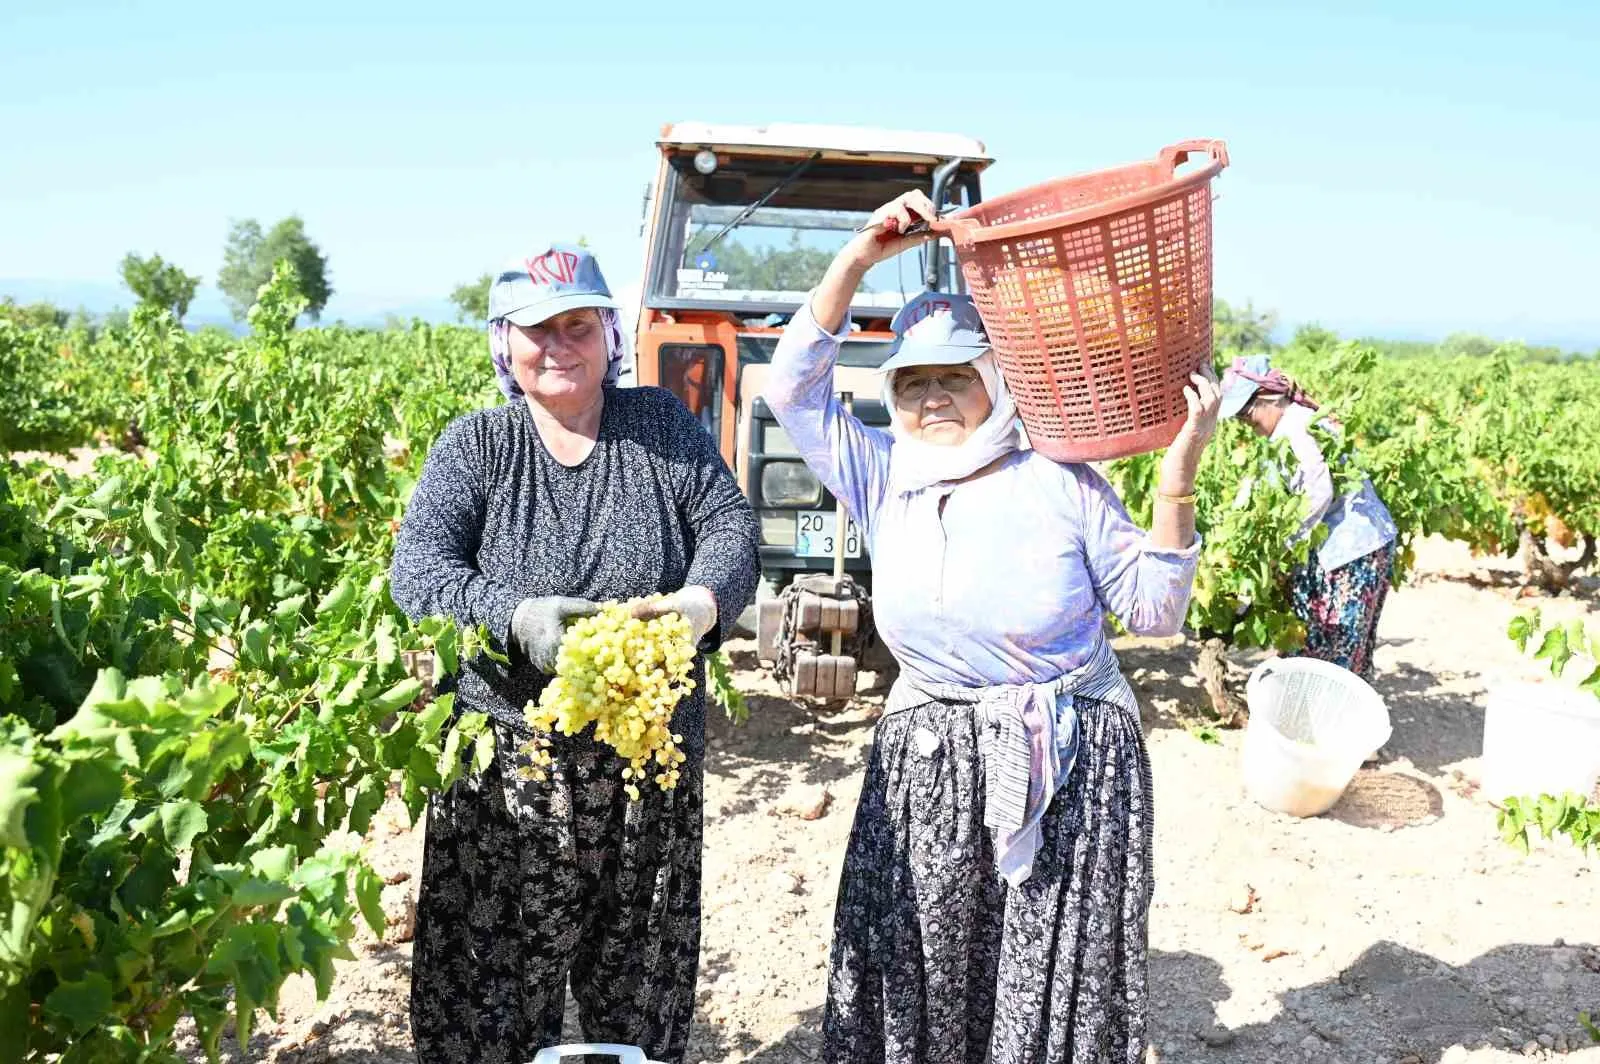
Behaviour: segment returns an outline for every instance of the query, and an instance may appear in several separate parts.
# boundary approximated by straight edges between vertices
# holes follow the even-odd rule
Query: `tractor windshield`
[[[689,156],[674,156],[658,214],[655,245],[651,250],[650,305],[664,309],[696,307],[727,309],[751,318],[791,314],[821,277],[829,261],[880,204],[910,189],[930,190],[931,167],[818,161],[799,169],[794,158],[723,159],[711,175],[695,172]],[[931,244],[874,267],[853,303],[857,311],[887,318],[922,288]],[[976,176],[963,173],[952,183],[948,198],[959,205],[976,201]],[[960,278],[947,247],[941,254],[940,286],[951,291]],[[750,207],[766,196],[768,201],[751,212]]]

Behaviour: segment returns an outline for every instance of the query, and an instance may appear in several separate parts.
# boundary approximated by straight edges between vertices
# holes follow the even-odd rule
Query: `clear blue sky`
[[[1600,4],[1589,2],[1202,3],[1190,0],[1084,5],[1058,2],[900,5],[897,17],[867,16],[874,5],[858,3],[431,3],[275,0],[272,4],[14,2],[0,10],[0,278],[112,283],[124,251],[157,252],[214,282],[229,219],[300,214],[330,257],[336,294],[329,316],[435,300],[519,249],[586,234],[616,289],[638,278],[640,193],[654,170],[653,138],[663,121],[807,121],[953,131],[983,138],[996,157],[988,192],[1146,156],[1168,141],[1205,135],[1227,138],[1234,162],[1218,183],[1218,294],[1344,329],[1427,336],[1462,329],[1600,347]]]

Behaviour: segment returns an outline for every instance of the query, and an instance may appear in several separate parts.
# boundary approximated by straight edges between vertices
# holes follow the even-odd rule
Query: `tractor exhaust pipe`
[[[944,207],[944,197],[951,178],[964,161],[962,157],[954,157],[940,164],[933,172],[931,198],[936,210],[942,212]],[[939,242],[934,240],[924,279],[925,287],[928,291],[938,291],[940,278],[940,270],[944,253]]]

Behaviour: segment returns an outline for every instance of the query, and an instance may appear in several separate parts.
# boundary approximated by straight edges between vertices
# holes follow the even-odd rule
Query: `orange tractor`
[[[981,142],[960,136],[807,125],[731,126],[678,123],[661,130],[659,171],[645,204],[645,261],[632,376],[638,384],[663,386],[678,395],[714,439],[760,517],[762,583],[754,613],[744,621],[757,635],[760,656],[795,695],[829,699],[849,698],[862,657],[880,651],[871,626],[870,566],[860,532],[802,461],[761,397],[780,331],[820,278],[829,260],[877,206],[913,188],[927,191],[940,208],[968,207],[980,202],[980,175],[991,162]],[[851,308],[855,331],[841,351],[835,385],[866,424],[888,425],[876,372],[892,342],[889,320],[906,301],[925,289],[961,291],[961,276],[949,245],[934,243],[874,268]]]

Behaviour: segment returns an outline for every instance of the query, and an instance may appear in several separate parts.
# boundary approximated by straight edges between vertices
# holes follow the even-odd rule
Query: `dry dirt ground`
[[[1415,582],[1395,595],[1383,619],[1376,685],[1390,707],[1396,730],[1381,762],[1363,771],[1329,815],[1298,821],[1257,808],[1240,792],[1238,732],[1205,742],[1192,727],[1204,698],[1190,675],[1191,646],[1145,641],[1120,644],[1123,662],[1141,695],[1156,775],[1158,888],[1151,920],[1153,1058],[1223,1064],[1484,1061],[1569,1054],[1575,1060],[1600,1061],[1577,1016],[1583,1010],[1600,1019],[1600,858],[1544,843],[1525,858],[1497,841],[1494,809],[1475,793],[1487,689],[1501,677],[1538,675],[1504,638],[1505,623],[1521,607],[1508,563],[1476,561],[1450,543],[1430,543]],[[690,1062],[796,1064],[820,1060],[819,1026],[835,887],[881,690],[832,713],[792,704],[758,671],[748,644],[733,647],[739,683],[749,694],[752,719],[743,729],[713,721],[707,780],[703,960]],[[420,862],[421,836],[392,805],[365,842],[379,871],[393,881],[384,898],[394,921],[384,942],[359,941],[329,1001],[318,1003],[305,981],[287,987],[276,1022],[266,1020],[239,1061],[412,1062],[406,1012],[410,957],[404,919]],[[1541,602],[1554,616],[1600,613],[1595,580],[1575,595]]]

